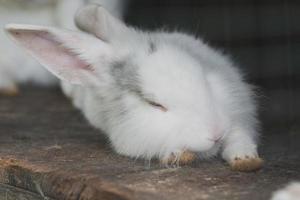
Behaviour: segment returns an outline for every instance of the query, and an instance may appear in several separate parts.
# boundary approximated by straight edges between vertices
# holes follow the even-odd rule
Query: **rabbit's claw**
[[[236,171],[240,171],[247,172],[256,171],[260,169],[263,165],[264,161],[259,157],[254,157],[246,156],[243,158],[237,157],[229,163],[232,170]]]

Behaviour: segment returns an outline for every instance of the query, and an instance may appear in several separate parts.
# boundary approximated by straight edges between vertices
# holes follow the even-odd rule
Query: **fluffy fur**
[[[61,84],[65,94],[73,99],[75,106],[81,110],[92,125],[103,130],[109,138],[113,147],[118,153],[135,158],[143,158],[147,159],[156,158],[167,160],[171,157],[180,157],[182,153],[184,158],[189,161],[194,157],[184,152],[194,152],[203,157],[211,157],[215,155],[221,150],[223,158],[233,166],[238,159],[240,164],[238,170],[247,171],[258,169],[261,165],[254,165],[248,162],[257,158],[257,132],[256,105],[252,89],[243,79],[241,74],[228,57],[210,47],[201,40],[187,34],[176,32],[146,32],[126,26],[123,22],[112,16],[102,7],[95,5],[90,5],[79,10],[76,16],[76,22],[78,27],[88,33],[70,31],[47,27],[24,25],[7,25],[7,30],[11,37],[20,45],[24,47],[42,64],[50,71],[62,80]]]

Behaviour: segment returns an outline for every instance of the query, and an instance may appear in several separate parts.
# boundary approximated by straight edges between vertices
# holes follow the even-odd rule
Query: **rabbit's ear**
[[[78,10],[75,17],[75,22],[78,28],[84,31],[88,32],[105,41],[109,41],[113,40],[118,37],[123,37],[128,33],[130,29],[120,20],[110,14],[109,12],[99,5],[95,4],[90,4]]]
[[[60,79],[74,84],[87,85],[93,85],[98,84],[97,71],[94,67],[96,66],[95,63],[99,64],[99,58],[107,59],[111,54],[110,46],[104,42],[90,35],[73,31],[62,30],[54,28],[41,26],[25,25],[12,24],[6,26],[6,30],[13,40],[18,44],[23,47],[46,68]]]

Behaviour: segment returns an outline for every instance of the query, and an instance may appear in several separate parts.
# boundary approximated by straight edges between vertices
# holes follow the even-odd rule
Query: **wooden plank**
[[[0,184],[0,200],[55,200],[48,197],[42,196],[38,194],[30,192],[27,190],[26,190],[8,185],[4,184]]]

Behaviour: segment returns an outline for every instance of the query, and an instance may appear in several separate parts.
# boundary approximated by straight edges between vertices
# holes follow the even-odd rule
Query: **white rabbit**
[[[88,5],[79,10],[76,16],[76,22],[79,28],[88,33],[39,26],[10,24],[5,28],[10,36],[50,71],[62,80],[61,84],[67,96],[72,98],[76,107],[81,110],[92,125],[104,131],[109,138],[113,147],[118,153],[135,158],[158,158],[166,163],[177,163],[185,164],[195,159],[197,154],[202,158],[211,157],[217,154],[221,149],[223,158],[236,170],[247,171],[255,170],[261,167],[262,161],[257,154],[258,121],[256,117],[256,104],[251,86],[244,82],[242,75],[229,59],[207,45],[201,40],[179,32],[170,33],[166,32],[146,32],[127,26],[122,22],[108,13],[103,7],[95,5]]]
[[[65,28],[75,28],[73,21],[74,14],[78,8],[86,3],[93,2],[100,3],[118,17],[122,17],[126,1],[127,0],[58,0],[60,1],[52,0],[29,0],[25,1],[15,0],[0,1],[0,25],[1,27],[10,22],[13,21],[17,23],[22,23],[29,22],[35,24],[39,24],[64,27]],[[16,95],[18,91],[17,83],[33,82],[42,85],[52,85],[58,82],[56,78],[46,70],[39,65],[35,60],[27,56],[13,45],[11,41],[9,41],[1,29],[0,33],[0,94]]]

